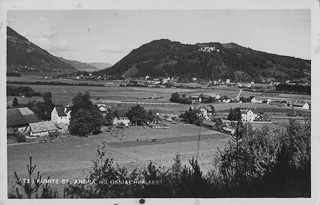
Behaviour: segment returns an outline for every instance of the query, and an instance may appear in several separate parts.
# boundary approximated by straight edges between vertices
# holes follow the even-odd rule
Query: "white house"
[[[264,101],[262,99],[255,97],[254,96],[251,100],[251,103],[260,103],[260,104]]]
[[[311,106],[309,102],[305,102],[303,106],[301,107],[304,109],[311,110]]]
[[[60,107],[55,107],[52,112],[51,115],[51,120],[56,124],[58,124],[62,122],[62,123],[69,124],[70,118],[70,116],[71,110],[66,109],[68,108]]]
[[[255,109],[248,109],[244,110],[241,110],[241,114],[242,120],[243,121],[253,122],[256,118],[257,117],[257,113]]]
[[[108,110],[108,109],[105,104],[96,104],[99,109],[99,110],[103,112]]]
[[[209,120],[211,116],[211,112],[210,114],[207,109],[203,107],[197,106],[199,107],[190,106],[189,111],[193,110],[197,110],[199,111],[198,116],[199,117],[205,120]]]
[[[300,100],[294,100],[292,104],[293,107],[301,107],[299,108],[310,110],[311,108],[311,104],[308,102],[307,102]]]

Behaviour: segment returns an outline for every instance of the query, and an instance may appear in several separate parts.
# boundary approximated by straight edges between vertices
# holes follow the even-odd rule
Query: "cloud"
[[[68,51],[76,51],[78,50],[77,47],[71,44],[66,41],[62,40],[54,40],[46,38],[38,38],[40,39],[35,39],[33,42],[40,47],[45,50],[50,51],[61,51],[59,52]]]
[[[130,49],[130,48],[117,44],[112,44],[110,45],[105,45],[100,48],[101,53],[102,52],[111,53],[124,53],[129,51]]]
[[[52,31],[45,32],[43,36],[43,38],[52,38],[57,35],[57,31],[56,30],[52,30]]]

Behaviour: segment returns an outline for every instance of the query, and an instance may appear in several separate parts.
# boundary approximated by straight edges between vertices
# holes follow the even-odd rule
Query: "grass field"
[[[169,166],[173,163],[173,159],[177,153],[181,153],[183,164],[188,164],[188,160],[196,156],[198,144],[199,132],[199,127],[193,125],[185,124],[176,125],[169,123],[170,129],[157,129],[138,127],[131,127],[123,129],[114,128],[110,133],[105,131],[99,135],[87,138],[82,138],[67,136],[62,137],[61,139],[50,143],[36,143],[21,145],[12,145],[7,147],[8,159],[8,172],[9,190],[14,181],[14,170],[22,178],[27,176],[26,165],[30,156],[32,156],[34,164],[37,164],[37,170],[41,171],[44,177],[49,176],[53,179],[71,179],[69,180],[83,179],[87,176],[92,166],[91,160],[95,158],[98,145],[101,145],[103,141],[107,142],[107,148],[106,157],[113,158],[115,162],[120,164],[129,168],[145,168],[151,160],[160,166]],[[205,169],[211,167],[211,163],[218,147],[223,147],[230,137],[225,134],[219,133],[205,128],[201,128],[201,135],[199,157],[200,165]],[[147,139],[157,139],[157,142],[148,142]],[[135,141],[138,137],[139,141]]]

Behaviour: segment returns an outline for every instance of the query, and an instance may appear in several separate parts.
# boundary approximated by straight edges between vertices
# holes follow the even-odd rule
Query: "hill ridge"
[[[177,41],[172,41],[168,39],[161,39],[152,41],[132,50],[130,53],[108,69],[101,70],[96,73],[111,76],[118,78],[127,73],[131,73],[133,75],[124,77],[143,77],[147,75],[153,77],[177,76],[196,77],[210,80],[219,79],[230,79],[240,81],[254,80],[258,81],[264,78],[274,78],[280,80],[299,78],[311,78],[311,61],[288,56],[284,56],[251,49],[242,46],[232,42],[228,43],[211,42],[191,44],[183,44]],[[135,72],[127,72],[131,69],[134,68]]]

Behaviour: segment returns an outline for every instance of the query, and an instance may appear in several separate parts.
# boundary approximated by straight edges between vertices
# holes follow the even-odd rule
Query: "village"
[[[311,105],[310,101],[302,100],[294,100],[290,101],[280,98],[260,97],[262,96],[241,97],[242,88],[236,97],[221,96],[220,94],[214,94],[210,95],[201,93],[199,96],[190,95],[192,96],[181,95],[185,98],[189,98],[192,103],[186,111],[197,111],[203,121],[202,125],[214,130],[223,131],[232,134],[235,128],[231,126],[231,121],[228,117],[228,111],[224,110],[224,114],[220,110],[215,110],[215,106],[224,103],[231,103],[231,109],[241,108],[241,121],[250,123],[257,122],[271,123],[271,119],[265,116],[263,110],[254,105],[264,104],[278,108],[281,107],[290,108],[285,115],[296,116],[299,114],[293,109],[300,110],[311,110]],[[41,121],[33,111],[26,107],[23,107],[7,109],[7,132],[10,143],[14,142],[14,136],[21,134],[28,139],[37,139],[41,136],[41,141],[51,141],[56,139],[61,135],[65,135],[69,134],[68,128],[70,121],[70,107],[73,105],[69,102],[66,106],[54,107],[51,113],[51,120],[47,121]],[[113,127],[122,128],[128,128],[134,124],[128,119],[127,115],[130,108],[137,105],[146,106],[154,104],[157,105],[172,105],[179,106],[179,103],[165,102],[158,102],[154,103],[143,100],[150,99],[163,99],[164,97],[152,97],[148,98],[137,98],[139,101],[127,101],[123,102],[119,101],[91,100],[98,108],[104,117],[108,114],[112,114],[112,122],[107,125],[108,129]],[[156,109],[156,120],[146,122],[145,126],[155,129],[167,129],[171,127],[168,124],[184,122],[179,116],[183,113],[177,114],[160,113],[162,112]],[[219,125],[215,124],[220,121]]]

